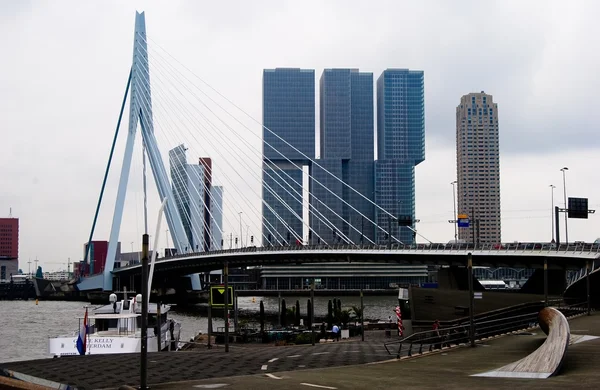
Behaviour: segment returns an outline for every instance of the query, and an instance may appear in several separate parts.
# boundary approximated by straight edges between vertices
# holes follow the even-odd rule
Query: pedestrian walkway
[[[306,390],[312,387],[332,390],[409,388],[414,389],[463,389],[467,388],[488,389],[506,389],[540,387],[545,389],[598,388],[600,381],[600,372],[597,368],[597,363],[600,359],[600,338],[572,344],[559,374],[546,379],[525,379],[478,377],[474,375],[495,369],[518,360],[534,351],[543,344],[546,336],[541,330],[537,329],[530,332],[509,335],[477,344],[476,348],[464,347],[444,350],[413,358],[356,366],[280,372],[258,375],[189,382],[183,382],[153,386],[153,389],[178,389],[223,388],[229,390],[256,389],[265,389]],[[571,332],[575,335],[600,336],[600,314],[570,319]]]

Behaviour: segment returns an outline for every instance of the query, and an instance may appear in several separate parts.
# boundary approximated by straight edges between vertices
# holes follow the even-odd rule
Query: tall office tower
[[[500,178],[499,163],[499,135],[498,112],[497,104],[493,102],[493,96],[482,93],[471,93],[461,97],[460,105],[456,109],[456,127],[458,198],[458,214],[468,214],[470,221],[470,228],[459,228],[459,238],[468,242],[478,242],[484,244],[495,244],[501,242]]]
[[[425,160],[424,72],[405,69],[386,69],[377,80],[377,141],[378,159],[375,164],[375,203],[392,215],[376,209],[376,223],[387,230],[391,227],[392,235],[406,245],[415,241],[415,235],[411,228],[415,230],[415,166]],[[379,230],[377,236],[378,243],[383,244],[388,242],[387,234]]]
[[[170,175],[171,175],[172,187],[174,198],[188,241],[192,246],[192,232],[191,215],[189,205],[190,202],[188,188],[188,171],[186,157],[186,149],[182,143],[169,151]],[[189,247],[185,250],[188,251]]]
[[[315,85],[314,70],[279,68],[263,70],[263,178],[262,193],[263,199],[262,222],[262,237],[263,245],[274,245],[294,243],[297,238],[303,238],[303,167],[308,166],[309,172],[315,149]]]
[[[211,229],[211,233],[213,241],[213,245],[211,245],[211,250],[219,250],[223,249],[223,236],[222,232],[223,226],[223,186],[211,186],[211,196],[210,211],[212,219]]]
[[[221,247],[222,213],[222,187],[212,187],[212,160],[206,157],[199,158],[199,164],[186,164],[186,149],[182,144],[169,151],[170,167],[174,198],[183,223],[184,229],[192,247],[183,249],[188,252],[194,251],[199,252],[213,250]],[[215,231],[220,233],[215,237]]]
[[[312,237],[311,242],[342,243],[348,240],[355,243],[365,242],[369,239],[373,240],[375,226],[368,220],[373,220],[374,148],[373,81],[373,73],[362,73],[355,69],[325,69],[320,79],[320,159],[316,160],[320,166],[314,166],[312,170],[313,177],[310,183],[311,207],[310,223],[316,234]]]
[[[17,274],[18,267],[19,230],[19,219],[11,217],[7,218],[0,218],[0,281],[9,281],[11,274]]]

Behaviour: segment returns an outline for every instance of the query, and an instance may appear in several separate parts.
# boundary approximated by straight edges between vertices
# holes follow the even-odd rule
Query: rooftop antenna
[[[12,218],[12,207],[10,207],[9,210],[9,218]]]

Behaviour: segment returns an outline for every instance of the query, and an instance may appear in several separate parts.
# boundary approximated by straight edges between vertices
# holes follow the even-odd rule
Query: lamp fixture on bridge
[[[109,296],[109,303],[110,301],[113,305],[113,311],[116,315],[117,305],[116,306],[117,299],[117,295],[113,293],[112,292]]]

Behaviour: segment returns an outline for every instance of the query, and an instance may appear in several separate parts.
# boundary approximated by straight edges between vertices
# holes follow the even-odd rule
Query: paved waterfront
[[[222,347],[215,350],[194,352],[150,354],[148,382],[153,389],[182,389],[215,388],[220,384],[225,389],[309,389],[313,384],[332,389],[386,389],[403,387],[416,388],[513,388],[517,386],[552,388],[597,388],[600,381],[600,371],[596,369],[600,357],[600,338],[570,346],[565,364],[559,375],[548,379],[515,379],[471,377],[471,375],[495,369],[524,357],[542,344],[546,336],[539,330],[534,330],[531,334],[511,335],[480,343],[477,348],[462,347],[411,359],[390,362],[381,339],[335,343],[325,345],[280,347],[268,346],[246,348],[233,346],[229,354],[225,354]],[[80,388],[115,388],[123,384],[137,385],[139,380],[139,359],[130,355],[99,355],[84,357],[68,357],[7,364],[2,367],[58,382],[75,384]],[[589,317],[580,317],[570,321],[572,334],[600,336],[600,313]]]
[[[362,364],[390,359],[383,345],[383,338],[372,336],[370,341],[360,342],[345,341],[324,344],[295,346],[251,345],[247,347],[232,345],[229,353],[225,353],[222,344],[211,350],[195,350],[191,352],[163,353],[150,353],[148,360],[148,384],[171,382],[269,373],[274,372]],[[137,385],[139,381],[139,356],[128,354],[98,355],[66,357],[0,364],[0,367],[60,383],[74,385],[78,388],[89,389],[117,387],[124,384]]]

